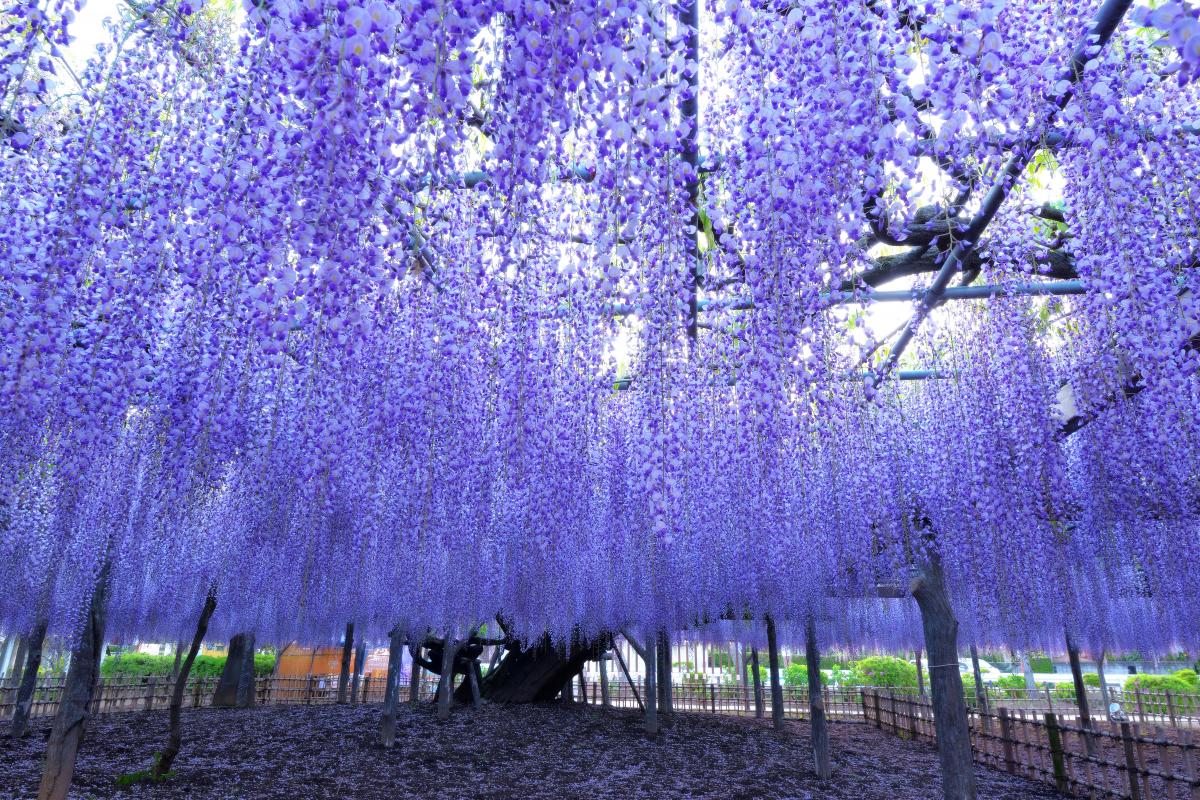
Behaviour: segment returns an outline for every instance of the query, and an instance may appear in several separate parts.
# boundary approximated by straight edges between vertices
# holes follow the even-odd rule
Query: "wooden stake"
[[[761,719],[764,715],[764,699],[761,681],[761,676],[759,658],[758,652],[756,648],[752,648],[751,653],[751,665],[753,676],[753,682],[755,709],[755,717]]]

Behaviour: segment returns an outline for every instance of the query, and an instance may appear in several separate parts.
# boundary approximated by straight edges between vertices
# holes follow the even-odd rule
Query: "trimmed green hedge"
[[[850,685],[898,688],[917,686],[917,675],[915,665],[903,659],[889,656],[872,656],[860,660],[853,665],[849,678]]]
[[[1051,673],[1055,672],[1052,659],[1043,653],[1030,654],[1028,658],[1032,672],[1039,673]]]
[[[1135,691],[1140,688],[1143,693],[1154,693],[1150,696],[1142,695],[1142,709],[1148,713],[1157,714],[1167,714],[1169,710],[1163,692],[1170,691],[1174,708],[1177,712],[1190,713],[1196,711],[1196,687],[1175,675],[1161,675],[1139,674],[1128,677],[1123,687],[1127,693],[1127,712],[1136,709]]]
[[[790,686],[807,687],[808,681],[808,673],[806,665],[794,663],[787,667],[782,676],[784,684]]]
[[[170,675],[174,665],[174,655],[158,655],[130,652],[111,656],[105,659],[101,666],[101,673],[104,678],[115,677],[127,678],[146,677],[165,677]],[[195,659],[190,673],[193,678],[218,677],[225,666],[226,656],[215,656],[201,655]],[[271,674],[274,667],[274,655],[270,653],[255,653],[255,675],[261,677]]]

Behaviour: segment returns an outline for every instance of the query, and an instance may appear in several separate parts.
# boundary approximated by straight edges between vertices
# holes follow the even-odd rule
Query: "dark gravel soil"
[[[176,763],[176,776],[165,784],[116,787],[117,776],[147,768],[164,739],[167,716],[163,711],[103,715],[90,720],[77,766],[73,798],[175,798],[261,800],[309,798],[395,800],[402,798],[544,798],[548,800],[662,798],[753,798],[757,800],[899,800],[940,798],[936,751],[930,746],[902,740],[859,724],[833,724],[834,779],[820,783],[810,772],[808,725],[789,722],[788,737],[779,738],[761,721],[699,715],[678,715],[673,725],[652,741],[640,731],[640,718],[631,712],[553,706],[460,708],[445,725],[437,723],[431,706],[401,707],[395,750],[385,751],[375,741],[380,706],[270,706],[247,710],[184,710],[185,746]],[[31,736],[19,742],[0,734],[0,798],[35,797],[49,719],[36,720]],[[977,766],[980,800],[1036,800],[1062,797],[1047,787]]]

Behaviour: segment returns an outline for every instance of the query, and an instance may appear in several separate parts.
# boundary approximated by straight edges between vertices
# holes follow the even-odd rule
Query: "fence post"
[[[144,710],[149,711],[153,709],[154,693],[154,688],[155,682],[153,678],[149,676],[143,676],[143,682],[145,690],[145,701]]]
[[[305,705],[311,705],[314,692],[315,676],[310,674],[307,681],[305,696]]]
[[[1165,693],[1165,699],[1171,726],[1177,726],[1176,714],[1173,699],[1170,690],[1166,688]]]
[[[913,741],[919,740],[918,717],[920,710],[920,698],[915,698],[910,695],[907,701],[907,708],[909,715],[909,725],[910,731]]]
[[[1191,800],[1200,800],[1200,777],[1197,773],[1192,733],[1188,731],[1184,731],[1181,738],[1182,743],[1181,752],[1188,789],[1187,797]]]
[[[883,729],[881,708],[879,692],[873,689],[872,693],[873,707],[876,727],[881,730]]]
[[[1005,770],[1011,774],[1016,774],[1016,763],[1013,745],[1012,730],[1012,721],[1007,707],[1001,706],[998,709],[1000,729],[1003,748]]]
[[[860,696],[862,707],[862,714],[864,722],[865,723],[870,721],[870,716],[868,712],[867,689],[860,689]]]
[[[1135,694],[1136,706],[1140,722],[1145,722],[1145,713],[1140,685],[1135,684]]]
[[[1063,793],[1068,793],[1069,785],[1066,769],[1062,739],[1056,715],[1048,711],[1045,715],[1045,722],[1051,755],[1056,788]]]
[[[366,704],[368,701],[367,697],[369,692],[371,677],[369,674],[363,677],[362,687],[361,704]]]
[[[715,684],[710,683],[710,696],[712,713],[715,714],[717,713],[717,709],[716,688]]]
[[[1129,784],[1130,796],[1133,800],[1140,800],[1141,795],[1138,777],[1138,769],[1135,757],[1133,741],[1130,724],[1126,722],[1120,722],[1120,729],[1124,752],[1126,770]]]
[[[104,680],[102,678],[97,681],[92,708],[92,714],[96,714],[101,713],[101,707],[103,702],[104,686]],[[61,693],[60,695],[60,703],[62,700]],[[63,691],[65,694],[65,686]]]

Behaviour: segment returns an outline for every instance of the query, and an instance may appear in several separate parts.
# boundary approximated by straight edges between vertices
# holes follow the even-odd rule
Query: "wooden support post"
[[[611,655],[604,653],[599,660],[599,674],[601,698],[601,702],[604,707],[610,706],[610,696],[608,678],[607,665]]]
[[[916,651],[915,658],[919,696],[923,698],[926,694],[925,679],[922,664],[922,651],[919,647]]]
[[[940,560],[934,555],[920,566],[912,584],[912,593],[920,609],[926,649],[928,656],[933,712],[942,778],[944,800],[976,800],[976,786],[972,746],[961,677],[958,666],[958,624],[950,604]]]
[[[409,694],[409,702],[414,704],[419,701],[421,673],[422,668],[418,662],[421,648],[419,644],[410,643],[409,648],[411,659]]]
[[[348,622],[345,631],[341,659],[336,704],[346,704],[349,697],[351,674],[351,665],[353,652],[354,630],[354,622]]]
[[[482,704],[479,675],[480,668],[477,661],[472,660],[467,668],[467,679],[469,682],[473,708],[479,708]]]
[[[1026,690],[1031,698],[1037,688],[1035,678],[1029,658],[1027,653],[1022,652],[1020,656],[1020,662],[1025,680]]]
[[[401,661],[406,632],[404,626],[398,625],[389,632],[389,653],[379,740],[384,748],[394,747]],[[414,660],[414,675],[417,668]]]
[[[751,709],[751,704],[749,684],[749,666],[744,647],[740,642],[736,644],[736,651],[737,665],[742,685],[745,709],[748,713]]]
[[[252,700],[247,704],[245,693],[243,678],[247,652],[249,653],[251,672],[250,680],[252,686],[253,676],[253,662],[254,634],[243,632],[232,637],[228,645],[226,661],[214,692],[212,706],[222,708],[246,707],[253,704]]]
[[[970,651],[972,663],[975,688],[975,695],[977,708],[981,712],[985,727],[987,726],[987,715],[989,711],[987,694],[982,679],[977,647],[974,643],[970,645]]]
[[[1177,726],[1177,721],[1175,708],[1172,696],[1169,689],[1164,689],[1164,698],[1171,726]]]
[[[769,615],[765,615],[765,620],[768,643],[769,677],[771,692],[772,714],[772,721],[774,729],[779,732],[784,732],[784,712],[782,686],[780,678],[779,653],[775,624],[773,618]]]
[[[1056,788],[1061,792],[1065,794],[1069,792],[1069,781],[1067,776],[1062,738],[1056,715],[1051,712],[1047,712],[1044,717]]]
[[[169,719],[168,742],[153,767],[153,776],[157,779],[162,779],[169,771],[182,746],[181,713],[187,681],[192,667],[201,647],[210,620],[216,606],[215,586],[208,591],[186,658],[182,661],[175,679],[169,707]],[[197,696],[199,686],[197,682]]]
[[[152,710],[154,697],[154,686],[151,676],[143,676],[142,682],[142,686],[144,694],[144,703],[143,710],[148,711]]]
[[[586,705],[588,703],[587,692],[587,684],[582,670],[578,675],[578,679],[582,703]]]
[[[755,708],[755,717],[761,719],[764,715],[764,699],[761,681],[761,675],[759,659],[757,648],[752,648],[751,653],[751,667],[753,675],[753,684]]]
[[[49,621],[43,618],[38,620],[29,636],[22,639],[23,646],[18,646],[18,655],[25,653],[25,662],[18,662],[15,669],[21,669],[21,678],[15,701],[11,731],[11,735],[14,739],[24,737],[28,732],[28,722],[36,689],[37,678],[42,660],[44,642]]]
[[[1111,702],[1110,693],[1104,669],[1105,653],[1102,649],[1097,660],[1097,670],[1100,686],[1100,691],[1104,710],[1105,718],[1111,721]]]
[[[371,675],[366,675],[363,679],[362,686],[361,703],[364,704],[368,703],[368,699],[370,690]]]
[[[360,686],[362,681],[366,657],[366,643],[364,637],[360,637],[355,655],[351,686],[350,703],[353,704],[358,701]],[[364,696],[363,702],[365,702],[365,691]]]
[[[620,651],[619,647],[614,647],[613,652],[617,659],[621,669],[640,709],[644,711],[645,706],[638,692],[636,684],[632,678],[626,663]]]
[[[715,684],[710,683],[709,687],[710,693],[710,705],[712,713],[718,713],[717,703],[716,688]]]
[[[66,800],[73,778],[76,759],[94,688],[97,684],[101,650],[103,646],[107,606],[109,563],[106,559],[101,568],[81,636],[73,650],[59,705],[46,746],[43,774],[38,793],[38,800]]]
[[[1079,650],[1070,632],[1066,631],[1066,641],[1076,698],[1080,726],[1088,732],[1083,735],[1086,750],[1089,756],[1097,756],[1097,744],[1095,738],[1092,734],[1092,724],[1086,688],[1083,677]]]
[[[658,649],[659,667],[656,674],[658,690],[659,710],[664,721],[668,721],[673,714],[672,680],[673,668],[670,636],[663,628],[658,635]]]
[[[450,707],[452,702],[454,665],[457,652],[457,644],[454,639],[452,631],[446,631],[443,641],[441,673],[439,677],[437,715],[438,721],[447,721],[450,716]]]
[[[651,735],[656,735],[659,727],[658,721],[656,673],[658,664],[656,636],[651,634],[646,637],[645,652],[645,667],[646,671],[645,684],[645,731]]]
[[[1130,723],[1122,721],[1120,728],[1124,754],[1125,764],[1131,800],[1141,800],[1141,795],[1138,766],[1136,760],[1134,750],[1134,743]]]
[[[1006,707],[1002,706],[998,709],[1001,736],[1003,748],[1005,770],[1011,774],[1017,774],[1017,765],[1015,756],[1011,714]]]
[[[820,664],[820,656],[816,636],[814,619],[811,614],[806,621],[805,632],[805,652],[807,672],[812,747],[815,773],[822,780],[830,778],[832,773],[830,753],[830,743],[822,687]]]

